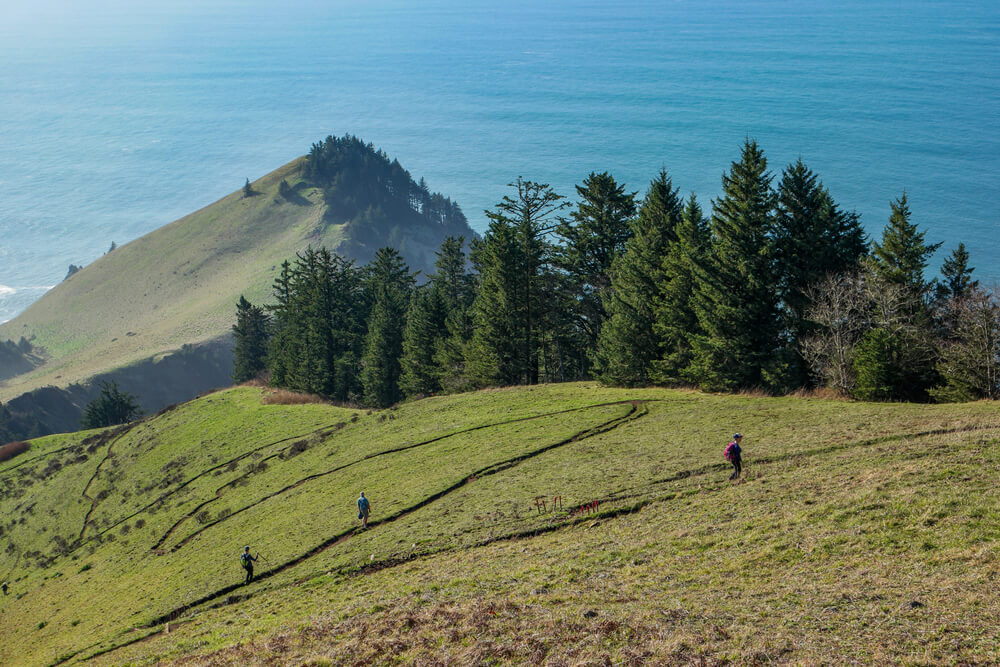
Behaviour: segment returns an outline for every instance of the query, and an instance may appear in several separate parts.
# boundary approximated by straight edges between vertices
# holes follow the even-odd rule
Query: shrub
[[[273,405],[291,405],[321,403],[325,402],[323,398],[314,394],[299,393],[283,389],[277,389],[266,394],[262,400],[262,404]]]
[[[6,461],[26,451],[30,448],[30,444],[22,441],[12,441],[0,446],[0,462]]]
[[[895,335],[880,327],[867,331],[855,350],[854,367],[857,378],[854,395],[858,398],[871,401],[883,401],[897,398],[900,378],[899,365],[899,340]]]
[[[86,406],[81,422],[82,428],[89,429],[128,423],[137,418],[141,413],[136,397],[126,392],[120,391],[115,381],[102,383],[101,394]]]

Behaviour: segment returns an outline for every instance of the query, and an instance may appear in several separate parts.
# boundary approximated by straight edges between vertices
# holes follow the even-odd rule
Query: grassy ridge
[[[0,538],[0,573],[11,573],[12,596],[0,601],[0,663],[44,664],[95,657],[112,665],[210,651],[219,662],[369,659],[397,655],[401,665],[426,655],[462,661],[698,660],[838,662],[843,656],[892,661],[996,661],[997,629],[970,619],[999,611],[987,577],[996,575],[1000,514],[992,495],[999,437],[994,406],[871,405],[795,398],[764,399],[660,390],[613,390],[580,384],[491,391],[429,399],[374,414],[320,405],[263,405],[260,390],[243,388],[210,395],[118,433],[77,434],[34,442],[29,464],[0,466],[3,514],[5,534]],[[720,453],[730,426],[747,432],[747,480],[731,485]],[[261,549],[260,580],[244,589],[236,556],[245,542]],[[353,500],[363,488],[373,500],[373,527],[357,533]],[[537,511],[534,497],[562,496],[563,509]],[[599,499],[602,516],[580,516],[572,508]]]
[[[430,271],[445,233],[454,233],[455,225],[449,228],[427,221],[387,220],[398,225],[390,232],[366,227],[367,223],[337,218],[324,201],[324,192],[303,179],[301,174],[306,158],[300,158],[251,183],[254,194],[246,197],[241,189],[200,210],[115,249],[60,283],[15,319],[0,325],[0,340],[26,338],[45,352],[43,365],[0,383],[0,402],[46,385],[66,386],[110,370],[170,353],[186,345],[216,340],[231,333],[236,302],[241,294],[257,304],[267,301],[281,263],[309,246],[323,246],[367,262],[378,246],[391,244],[401,251],[413,270]]]
[[[319,190],[302,188],[294,204],[276,194],[281,179],[298,186],[300,158],[253,183],[258,195],[245,198],[239,190],[207,207],[114,250],[68,278],[15,319],[0,326],[0,338],[29,337],[49,355],[46,365],[10,380],[0,388],[0,401],[46,384],[62,385],[83,380],[102,371],[224,335],[231,326],[235,301],[241,292],[258,303],[266,297],[277,266],[309,243],[337,246],[342,228],[320,224],[324,208]]]

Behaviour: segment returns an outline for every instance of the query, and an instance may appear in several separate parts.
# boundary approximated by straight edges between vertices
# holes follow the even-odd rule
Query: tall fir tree
[[[905,191],[900,198],[890,203],[891,213],[887,226],[884,228],[881,241],[873,244],[871,262],[874,272],[887,281],[903,285],[922,298],[926,296],[933,286],[933,282],[925,281],[924,272],[929,262],[930,257],[942,244],[926,244],[925,235],[910,219],[911,215]]]
[[[406,397],[431,394],[440,390],[440,374],[434,359],[438,339],[443,335],[441,320],[442,309],[441,298],[437,289],[432,285],[414,289],[411,294],[402,341],[401,373],[399,383],[401,391]]]
[[[466,370],[465,351],[473,333],[472,305],[476,294],[476,277],[468,271],[468,260],[463,249],[464,237],[447,237],[437,253],[436,272],[431,278],[431,283],[439,298],[443,315],[443,329],[435,340],[434,361],[438,375],[438,384],[444,392],[462,391],[472,388],[473,384]]]
[[[611,284],[611,268],[614,261],[624,250],[627,242],[633,235],[632,221],[636,213],[635,193],[630,193],[607,172],[599,173],[592,172],[576,189],[580,199],[569,220],[562,220],[555,229],[562,242],[556,252],[556,263],[566,274],[566,286],[569,290],[567,302],[572,314],[575,326],[582,332],[589,350],[595,350],[601,327],[607,315],[604,305],[604,297]]]
[[[275,303],[268,306],[273,318],[273,333],[267,357],[267,365],[272,385],[326,396],[340,400],[348,400],[355,397],[359,389],[356,368],[368,312],[368,305],[361,288],[361,273],[352,262],[330,252],[324,248],[317,250],[310,247],[297,255],[294,265],[285,262],[273,288]]]
[[[943,338],[950,339],[956,334],[960,316],[964,314],[963,301],[978,289],[979,281],[972,279],[974,268],[969,266],[969,254],[962,242],[944,261],[941,268],[942,280],[936,284],[933,302],[935,316],[940,334]]]
[[[657,383],[672,385],[688,383],[699,379],[690,373],[692,358],[692,340],[702,332],[694,307],[695,288],[704,277],[711,240],[711,231],[696,198],[692,193],[685,206],[680,221],[675,227],[677,239],[670,247],[662,263],[663,287],[656,302],[654,330],[660,341],[661,351],[660,357],[653,362],[653,378]]]
[[[291,263],[287,259],[282,263],[280,273],[271,286],[274,303],[265,306],[271,315],[272,332],[266,356],[266,365],[272,386],[287,387],[291,379],[294,354],[294,341],[296,337],[294,329],[297,325],[293,302]]]
[[[361,362],[361,380],[366,404],[376,407],[385,407],[398,401],[401,397],[399,382],[401,371],[402,341],[409,295],[414,279],[407,266],[397,251],[391,248],[380,248],[368,268],[368,287],[372,303],[364,345],[364,352]]]
[[[891,202],[891,214],[880,241],[873,244],[872,254],[868,261],[870,272],[879,279],[901,287],[908,296],[907,302],[899,315],[903,323],[894,334],[894,345],[890,347],[874,346],[870,352],[872,358],[881,351],[890,356],[879,362],[897,370],[889,376],[893,383],[883,394],[886,398],[909,400],[927,400],[929,389],[939,383],[934,323],[929,301],[936,284],[935,280],[925,281],[924,271],[932,254],[940,247],[941,243],[929,244],[925,241],[925,235],[912,221],[905,191],[898,200]],[[877,305],[874,310],[875,318],[884,317]]]
[[[137,398],[130,393],[121,391],[115,381],[102,383],[100,395],[92,401],[85,407],[81,421],[81,428],[89,429],[116,425],[130,422],[141,416],[141,410]]]
[[[236,323],[233,327],[234,343],[233,380],[238,384],[258,377],[266,368],[266,358],[270,332],[269,327],[270,319],[264,308],[251,304],[242,294],[237,304]]]
[[[775,246],[782,309],[789,345],[797,352],[799,341],[813,332],[813,327],[805,317],[810,303],[808,290],[828,275],[842,273],[855,269],[866,250],[867,241],[858,216],[841,210],[816,175],[800,159],[783,171],[776,193]],[[795,352],[797,362],[793,371],[794,384],[805,384],[809,379],[805,364]]]
[[[430,276],[430,282],[439,293],[444,308],[448,312],[469,307],[474,297],[474,278],[468,271],[468,260],[463,248],[466,239],[459,237],[446,237],[436,254],[435,273]]]
[[[638,214],[632,223],[632,236],[627,240],[624,251],[613,263],[610,272],[611,286],[603,297],[608,316],[599,334],[596,358],[596,375],[605,384],[628,386],[645,385],[651,380],[651,366],[661,353],[661,337],[654,331],[655,309],[665,285],[663,261],[677,238],[676,229],[681,222],[683,204],[665,169],[661,169],[657,177],[651,182]]]
[[[773,226],[774,195],[770,186],[772,180],[764,154],[754,140],[746,139],[741,157],[722,178],[723,195],[713,202],[711,251],[706,263],[706,270],[698,273],[694,299],[694,308],[702,333],[693,337],[692,362],[687,373],[705,390],[726,390],[759,387],[771,390],[783,388],[787,380],[777,353],[783,346],[780,334]]]
[[[509,186],[515,189],[513,195],[505,195],[492,211],[485,212],[490,221],[488,230],[473,252],[473,262],[480,276],[474,308],[475,331],[467,349],[467,359],[470,375],[481,385],[538,384],[540,355],[546,321],[551,315],[550,305],[553,295],[545,288],[550,282],[552,248],[545,236],[554,229],[556,213],[566,205],[548,185],[519,179]]]
[[[951,299],[962,299],[979,286],[979,281],[971,279],[974,268],[969,266],[970,257],[964,243],[960,243],[948,258],[944,260],[941,268],[942,280],[936,285],[936,300],[942,302]]]

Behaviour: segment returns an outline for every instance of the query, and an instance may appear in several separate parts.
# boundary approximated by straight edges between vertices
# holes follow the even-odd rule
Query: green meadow
[[[0,664],[497,664],[994,664],[1000,661],[998,578],[1000,574],[1000,507],[995,492],[1000,460],[1000,415],[992,402],[952,405],[868,404],[808,397],[720,396],[680,390],[606,388],[580,383],[504,389],[423,399],[378,412],[291,401],[267,390],[244,386],[205,396],[126,427],[48,437],[0,466],[0,574],[11,586],[0,602]],[[744,433],[744,479],[731,483],[722,450],[735,429]],[[245,543],[261,554],[254,582],[245,587],[238,557]],[[364,490],[374,507],[368,530],[360,530],[355,501]]]

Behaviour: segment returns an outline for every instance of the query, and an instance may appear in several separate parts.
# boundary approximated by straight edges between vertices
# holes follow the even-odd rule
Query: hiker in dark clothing
[[[371,506],[369,500],[365,496],[364,492],[361,492],[360,496],[357,501],[358,509],[359,511],[358,518],[362,520],[362,528],[367,528],[368,519],[371,510]]]
[[[250,547],[245,545],[245,549],[240,557],[241,563],[247,574],[244,585],[248,584],[252,581],[253,575],[253,563],[256,562],[259,556],[255,557],[250,554]]]
[[[729,479],[734,480],[739,478],[742,470],[741,451],[740,443],[742,439],[741,433],[737,433],[733,436],[733,440],[727,445],[724,456],[734,466],[734,471]]]
[[[8,593],[8,584],[7,582],[3,582],[0,586],[2,589],[3,594],[5,597]]]

